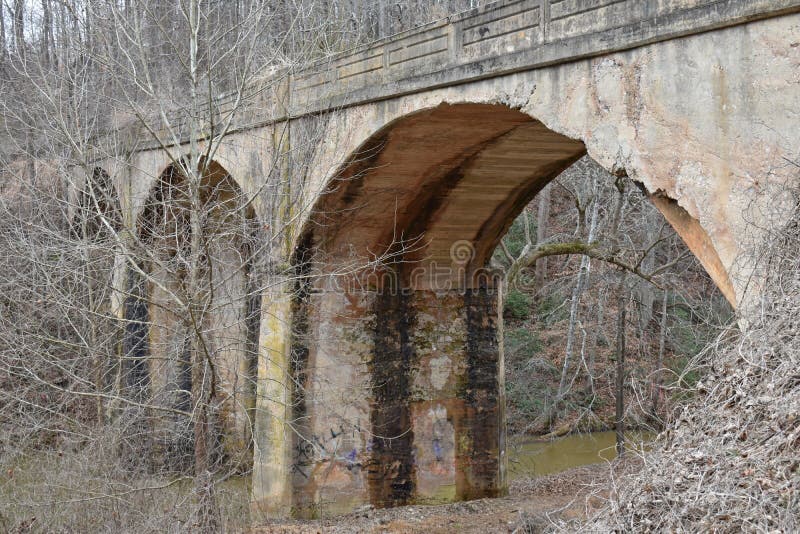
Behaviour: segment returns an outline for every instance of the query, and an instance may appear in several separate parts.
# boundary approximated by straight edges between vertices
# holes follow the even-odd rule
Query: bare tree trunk
[[[667,313],[668,293],[665,288],[662,297],[662,311],[660,325],[659,348],[653,376],[652,393],[652,404],[651,411],[654,418],[657,418],[662,393],[661,388],[661,370],[663,366],[667,328]]]
[[[59,43],[56,54],[57,67],[61,73],[67,66],[67,57],[69,46],[69,42],[66,9],[62,2],[57,5],[57,29],[59,37]]]
[[[93,27],[91,13],[90,11],[91,7],[91,2],[86,2],[84,9],[84,24],[85,28],[84,37],[84,42],[86,50],[89,51],[93,50]]]
[[[0,0],[0,62],[4,62],[7,56],[6,42],[7,42],[6,37],[5,14],[5,9],[4,2]]]
[[[594,395],[595,390],[594,386],[595,378],[594,378],[596,362],[596,355],[599,349],[599,342],[601,335],[602,325],[604,324],[605,310],[605,298],[602,293],[597,297],[598,305],[596,325],[592,332],[592,340],[590,344],[590,348],[589,359],[587,363],[587,383],[586,390]]]
[[[616,434],[616,449],[618,457],[622,457],[625,451],[624,446],[624,404],[625,360],[625,336],[627,293],[625,290],[625,278],[626,272],[621,269],[619,283],[617,288],[618,292],[617,340],[616,341],[616,380],[615,391],[616,401],[615,412]]]
[[[539,200],[537,214],[537,218],[536,239],[537,245],[543,243],[547,237],[547,224],[549,219],[551,198],[551,187],[545,187],[539,194]],[[536,262],[535,273],[535,286],[537,291],[541,290],[545,283],[547,275],[547,258],[541,258]]]
[[[580,301],[591,267],[591,258],[582,255],[580,268],[577,281],[572,294],[572,299],[570,307],[570,316],[567,335],[564,360],[557,395],[557,400],[560,401],[566,395],[567,385],[567,377],[572,356],[576,326],[578,321],[578,314]],[[588,243],[592,243],[595,238],[597,230],[599,210],[599,199],[597,198],[599,182],[597,177],[595,177],[593,188],[592,209],[588,239]]]
[[[200,0],[190,0],[188,5],[190,86],[192,107],[189,160],[184,173],[189,183],[190,209],[191,254],[189,272],[189,302],[191,321],[190,330],[193,334],[192,353],[192,386],[195,417],[194,431],[195,489],[198,500],[198,532],[217,532],[219,528],[219,516],[213,480],[213,456],[215,424],[216,373],[204,341],[205,312],[208,308],[201,282],[204,243],[202,213],[203,207],[200,192],[207,162],[202,161],[199,143],[202,126],[200,113],[199,66]]]
[[[24,16],[25,0],[15,0],[14,3],[13,24],[15,49],[17,54],[20,59],[24,60],[25,56],[24,27]]]
[[[196,525],[198,532],[210,533],[219,531],[219,516],[213,477],[213,457],[214,441],[213,437],[215,422],[213,410],[214,370],[209,366],[195,329],[192,353],[192,397],[195,416],[194,431],[194,456],[195,468],[194,487],[197,498],[198,515]]]
[[[378,30],[378,37],[381,38],[389,35],[388,20],[388,6],[386,0],[380,0],[377,2],[377,6]]]
[[[50,0],[42,0],[42,24],[41,45],[42,61],[47,66],[51,66],[52,48],[54,43],[53,38],[53,30],[52,13],[50,4]]]
[[[636,295],[638,303],[637,309],[638,327],[638,351],[640,360],[647,360],[649,352],[648,341],[649,326],[653,318],[654,313],[653,309],[656,296],[654,286],[649,282],[645,280],[639,280],[636,285]],[[644,272],[653,272],[655,265],[655,251],[648,248],[640,263],[641,267]],[[648,244],[657,243],[659,231],[656,225],[644,223],[646,238]]]

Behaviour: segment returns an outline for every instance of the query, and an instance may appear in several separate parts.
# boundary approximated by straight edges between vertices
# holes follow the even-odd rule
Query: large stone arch
[[[300,513],[341,511],[369,503],[384,506],[497,496],[505,491],[505,449],[501,290],[497,279],[487,268],[490,255],[513,220],[538,191],[586,152],[584,143],[555,132],[527,114],[502,104],[438,104],[391,121],[352,151],[321,190],[299,237],[293,260],[302,280],[293,287],[291,359],[286,366],[295,392],[285,415],[295,435],[289,456],[291,506]],[[730,299],[730,283],[713,246],[699,223],[663,194],[654,195],[655,204],[701,257]]]
[[[390,210],[401,228],[412,211],[403,206],[399,193],[405,193],[408,201],[425,215],[425,221],[417,220],[407,240],[414,235],[426,234],[435,242],[424,250],[439,265],[448,263],[453,229],[439,225],[435,228],[427,226],[443,218],[453,221],[442,208],[461,215],[455,227],[460,239],[480,244],[474,264],[482,265],[510,224],[509,215],[517,212],[545,185],[570,163],[588,151],[593,158],[597,158],[614,174],[631,172],[636,181],[644,176],[636,167],[622,166],[605,152],[587,149],[582,136],[564,135],[541,122],[516,100],[510,105],[481,97],[481,88],[475,102],[469,102],[470,88],[458,98],[449,98],[449,89],[421,96],[418,103],[442,102],[406,113],[412,97],[391,105],[377,105],[377,110],[347,110],[333,122],[353,127],[353,135],[327,142],[321,149],[308,186],[312,199],[295,235],[294,250],[313,227],[358,225]],[[643,183],[654,203],[698,258],[731,304],[736,307],[736,297],[728,272],[704,226],[672,196],[676,192],[659,186],[664,180],[659,177]],[[416,168],[401,169],[407,179],[404,192],[396,188],[389,190],[392,206],[382,205],[375,197],[362,211],[353,198],[347,201],[351,206],[341,205],[341,197],[350,195],[364,183],[364,173],[376,159],[399,161],[404,155],[394,156],[385,154],[382,145],[390,132],[396,137],[427,135],[431,138],[415,145],[403,140],[404,152],[414,154],[409,159]],[[491,182],[491,198],[477,206],[483,213],[472,210],[465,214],[465,205],[444,206],[435,199],[443,193],[467,200],[458,190],[472,187],[474,195],[481,195],[474,188],[488,175],[498,173],[487,170],[505,164],[519,164],[517,169],[500,169],[507,174],[502,182]],[[382,245],[386,253],[391,236],[375,236],[373,226],[357,237],[358,243],[349,238],[336,246],[346,246],[351,253],[360,247],[359,261],[375,257]],[[423,171],[431,153],[436,153],[441,168],[462,169],[471,172],[471,176],[456,175],[432,177]],[[689,203],[688,207],[698,213],[697,204]],[[332,156],[333,146],[339,150],[340,156]],[[434,193],[432,184],[438,184],[440,191]],[[418,195],[414,188],[424,183]],[[424,252],[419,251],[415,256],[418,261]],[[452,136],[445,140],[440,131]],[[430,120],[429,126],[416,127]]]
[[[797,76],[800,59],[791,36],[796,35],[797,16],[786,16],[746,24],[540,68],[483,79],[479,71],[460,84],[411,92],[333,112],[309,175],[304,178],[310,207],[350,154],[373,135],[402,117],[443,104],[502,104],[533,117],[554,131],[583,142],[590,156],[612,173],[625,172],[650,193],[669,200],[672,206],[680,209],[673,221],[689,215],[709,238],[695,252],[730,301],[741,307],[754,266],[740,253],[760,238],[754,225],[776,224],[787,217],[780,192],[796,180],[797,134],[795,109],[800,105]],[[700,249],[711,247],[721,263],[713,269]],[[728,273],[729,285],[713,271]]]
[[[156,179],[140,208],[130,241],[126,245],[132,256],[127,259],[125,316],[127,320],[123,354],[125,358],[123,382],[130,395],[155,406],[191,411],[191,357],[189,353],[190,323],[182,303],[186,302],[187,266],[191,211],[187,181],[188,158],[182,158],[166,166]],[[234,177],[218,161],[201,159],[197,175],[200,180],[203,244],[201,272],[204,299],[201,319],[191,318],[203,331],[203,346],[210,351],[219,385],[218,402],[219,434],[223,453],[232,466],[247,472],[251,463],[252,413],[255,403],[255,374],[260,316],[260,293],[254,279],[254,260],[257,225],[254,209]],[[156,466],[171,469],[186,469],[191,463],[192,427],[189,418],[154,410],[150,419],[153,426],[153,456]]]
[[[241,131],[233,131],[221,138],[198,140],[197,150],[224,168],[235,180],[239,188],[248,197],[256,217],[264,223],[276,215],[270,210],[274,207],[264,202],[264,197],[270,197],[275,190],[269,179],[280,173],[282,162],[279,156],[287,150],[281,131],[287,126],[279,124]],[[167,144],[137,151],[122,163],[116,160],[106,160],[106,167],[122,166],[127,172],[120,172],[119,186],[124,202],[123,206],[128,227],[134,228],[153,188],[165,170],[181,161],[188,149],[188,142],[176,145]]]

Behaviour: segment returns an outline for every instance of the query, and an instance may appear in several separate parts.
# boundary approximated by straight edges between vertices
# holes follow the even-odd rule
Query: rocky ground
[[[368,509],[337,518],[309,521],[284,521],[262,526],[252,530],[253,534],[372,533],[513,533],[530,533],[541,532],[568,521],[584,518],[589,507],[600,505],[603,500],[605,483],[612,471],[617,472],[619,467],[608,464],[595,464],[571,469],[554,475],[516,480],[512,483],[507,498],[487,499],[436,506],[410,506],[379,510]]]

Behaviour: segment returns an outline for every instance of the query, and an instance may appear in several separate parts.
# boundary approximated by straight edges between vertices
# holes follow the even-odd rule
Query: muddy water
[[[616,458],[615,443],[615,433],[611,431],[580,434],[573,434],[550,441],[525,440],[509,444],[509,479],[538,476],[556,473],[578,466],[608,461]],[[641,450],[654,438],[655,434],[647,432],[631,432],[626,435],[629,449]]]

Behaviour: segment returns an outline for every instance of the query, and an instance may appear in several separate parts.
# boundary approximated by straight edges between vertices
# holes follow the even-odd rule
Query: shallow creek
[[[557,473],[574,467],[612,460],[616,457],[615,442],[615,433],[610,431],[574,434],[552,440],[542,441],[527,439],[516,441],[512,440],[509,446],[509,478],[512,480],[517,478],[539,476]],[[656,436],[652,432],[626,432],[627,447],[631,450],[646,450],[647,444]]]

